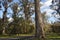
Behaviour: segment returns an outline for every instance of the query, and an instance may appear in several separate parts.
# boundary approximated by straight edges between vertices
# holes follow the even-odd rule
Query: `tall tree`
[[[30,18],[29,13],[29,9],[28,0],[23,0],[24,11],[25,15],[25,19],[28,20],[29,20],[29,16]]]
[[[44,26],[43,19],[42,15],[40,11],[40,3],[39,5],[40,1],[41,0],[35,0],[35,19],[36,23],[35,21],[36,25],[35,23],[36,27],[36,37],[41,38],[45,38],[44,30]]]
[[[5,30],[6,20],[7,17],[6,16],[8,5],[8,1],[9,3],[13,1],[11,0],[3,0],[3,3],[1,0],[3,7],[4,5],[5,11],[3,13],[3,20],[2,18],[3,23],[4,27],[3,25],[3,29],[2,33],[5,34]]]
[[[60,7],[59,3],[60,5],[60,0],[52,0],[52,6],[51,4],[52,7],[50,8],[56,11],[56,14],[55,16],[53,16],[59,20],[60,20],[60,18],[60,17],[59,18],[57,17],[56,17],[56,15],[58,16],[59,13],[59,15],[60,16]],[[53,13],[54,13],[54,12],[53,11]]]
[[[6,17],[7,9],[6,7],[3,15],[3,24],[4,26],[6,21]],[[5,26],[3,28],[3,34],[5,34]]]

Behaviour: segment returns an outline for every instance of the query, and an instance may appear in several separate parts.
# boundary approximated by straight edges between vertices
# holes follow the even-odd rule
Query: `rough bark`
[[[36,28],[36,32],[35,36],[39,38],[45,38],[44,30],[44,26],[43,19],[42,15],[40,11],[40,3],[39,5],[40,0],[35,0],[35,22]]]

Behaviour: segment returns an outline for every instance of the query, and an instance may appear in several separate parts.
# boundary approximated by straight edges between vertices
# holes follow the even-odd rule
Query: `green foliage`
[[[45,25],[44,29],[45,33],[50,33],[51,31],[51,24],[45,24]]]
[[[4,16],[4,19],[5,21],[4,22],[2,20],[0,20],[0,32],[3,33],[3,29],[6,32],[6,34],[9,34],[10,35],[10,34],[28,34],[28,33],[32,33],[34,29],[34,25],[31,23],[31,21],[28,21],[24,19],[23,17],[20,17],[21,18],[17,17],[18,16],[18,14],[20,12],[20,9],[17,8],[20,7],[20,4],[19,3],[12,3],[12,4],[10,4],[9,6],[7,6],[8,4],[7,3],[11,3],[13,0],[8,0],[3,2],[5,2],[5,4],[4,3],[2,5],[5,6],[4,8],[5,8],[5,11],[3,12],[4,15],[3,16]],[[15,20],[11,23],[8,22],[8,18],[6,18],[7,10],[10,7],[12,10],[13,11],[12,17]],[[28,0],[23,3],[23,6],[27,6],[29,4],[27,3],[28,2]],[[30,15],[30,12],[29,15],[26,14],[28,18],[28,16]],[[22,9],[24,10],[22,6]],[[28,10],[27,11],[28,12]],[[4,5],[3,5],[4,4]],[[6,4],[6,5],[5,4]],[[28,8],[29,9],[29,8]],[[26,10],[26,9],[25,9]],[[4,13],[5,13],[5,14]],[[2,18],[3,19],[3,18]],[[5,28],[5,29],[4,29]]]
[[[6,33],[9,34],[27,34],[32,33],[34,29],[34,24],[33,26],[31,22],[26,20],[22,17],[18,18],[19,17],[15,18],[15,20],[11,23],[9,25],[7,29],[6,28]]]
[[[3,31],[2,24],[2,20],[0,18],[0,34],[2,34],[2,29]]]
[[[56,22],[58,23],[53,24],[51,28],[52,28],[52,31],[56,33],[60,33],[60,23]]]
[[[20,32],[24,34],[25,32],[26,34],[29,33],[33,32],[34,28],[34,25],[30,25],[30,22],[25,20],[23,20],[20,25],[20,30],[21,28]]]

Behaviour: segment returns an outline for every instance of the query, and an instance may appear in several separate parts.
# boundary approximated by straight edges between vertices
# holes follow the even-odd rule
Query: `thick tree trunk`
[[[41,38],[45,38],[44,30],[44,26],[43,19],[42,15],[40,11],[40,3],[39,5],[40,0],[35,0],[35,19],[36,23],[35,21],[36,29],[36,35],[35,33],[36,37]]]

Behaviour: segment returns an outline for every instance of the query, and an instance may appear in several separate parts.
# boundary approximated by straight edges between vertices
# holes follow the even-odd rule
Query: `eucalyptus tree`
[[[60,19],[60,7],[59,3],[60,5],[60,0],[52,0],[52,2],[51,9],[57,11],[52,13],[55,14],[54,17],[59,20],[56,21],[59,21]]]
[[[44,30],[44,26],[43,19],[42,15],[40,11],[40,3],[39,5],[40,1],[41,0],[34,0],[35,2],[35,19],[36,23],[35,21],[36,29],[36,37],[41,38],[45,38]]]
[[[8,8],[8,3],[12,2],[12,0],[0,0],[0,4],[2,4],[4,7],[5,10],[3,11],[3,18],[2,18],[2,21],[3,21],[3,31],[2,31],[3,34],[5,34],[5,25],[6,25],[6,19],[8,18],[6,17],[7,9]],[[1,5],[0,5],[0,8],[1,8]],[[2,9],[1,9],[2,10]]]
[[[28,2],[28,0],[23,2],[22,0],[23,8],[20,9],[20,7],[22,7],[22,6],[20,6],[21,2],[18,3],[13,3],[13,0],[4,0],[3,1],[1,0],[0,2],[2,3],[3,6],[3,5],[5,10],[3,11],[3,18],[2,18],[2,21],[3,21],[3,32],[2,33],[5,34],[6,22],[7,22],[7,15],[6,15],[8,10],[7,10],[10,7],[12,10],[13,11],[13,16],[12,17],[14,20],[13,20],[14,26],[15,26],[15,23],[17,24],[18,22],[16,22],[18,18],[17,17],[19,15],[19,12],[21,12],[21,10],[23,9],[25,14],[25,18],[28,20],[31,17],[32,14],[30,14],[31,12],[29,12],[30,11],[30,8],[31,6],[30,6],[30,3]],[[9,3],[11,3],[10,5]],[[1,6],[0,7],[1,8]],[[25,7],[27,7],[25,8]],[[9,25],[11,24],[11,23]],[[18,0],[19,1],[19,0]],[[20,1],[21,1],[21,0]]]
[[[23,4],[21,5],[22,7],[24,15],[25,13],[25,18],[26,20],[30,20],[30,19],[33,14],[34,10],[32,10],[32,8],[34,5],[32,1],[26,0],[21,0],[19,1]]]

